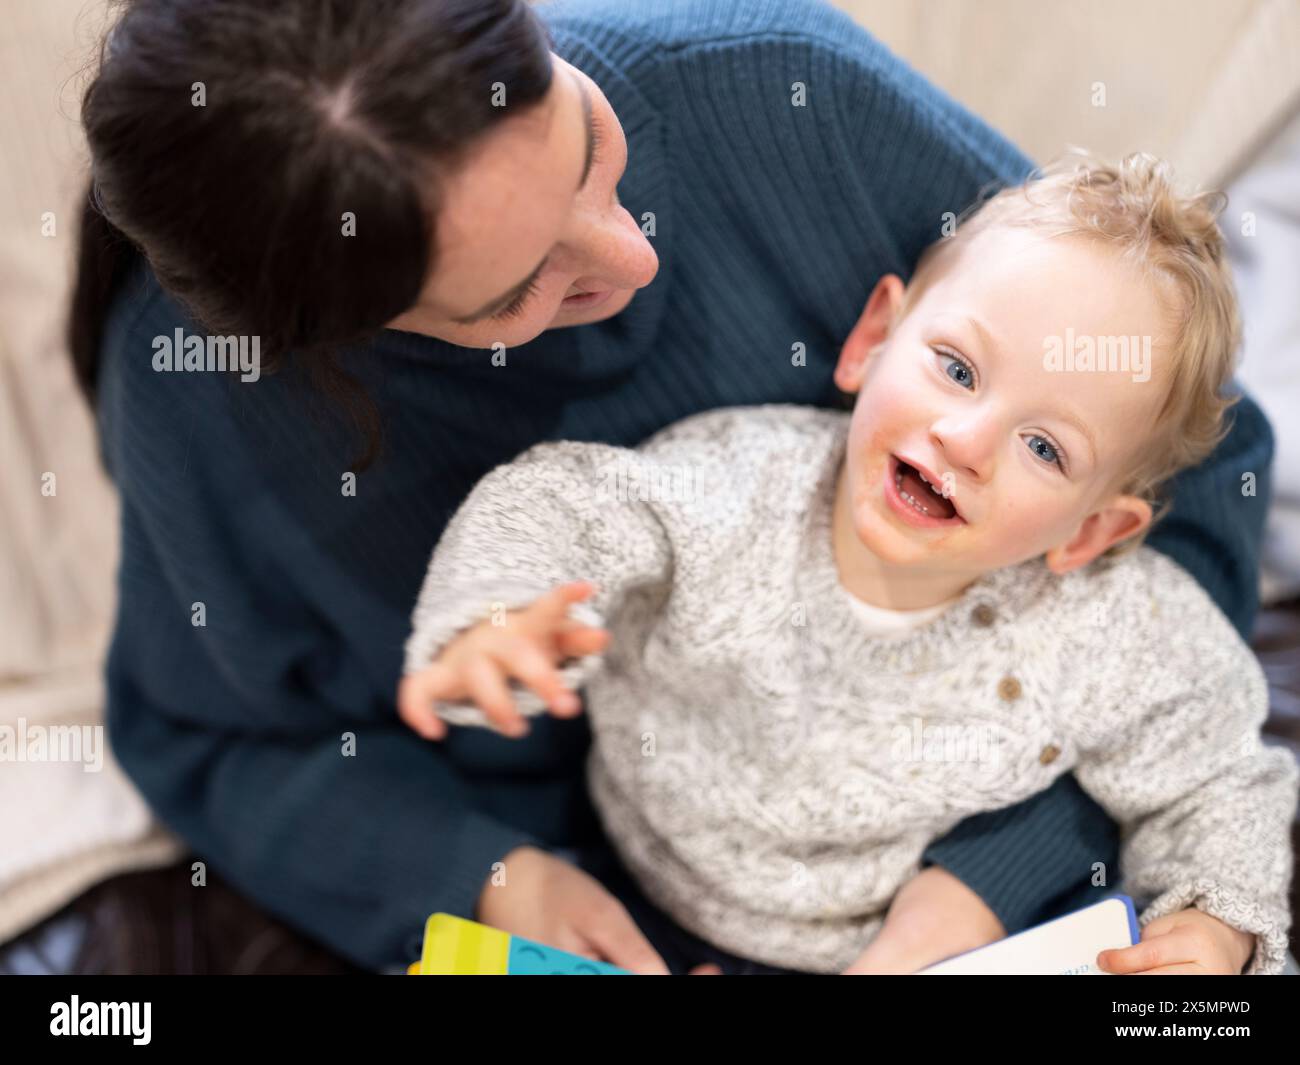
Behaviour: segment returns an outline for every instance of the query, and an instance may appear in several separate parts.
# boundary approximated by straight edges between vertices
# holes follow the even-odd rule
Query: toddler
[[[610,840],[647,897],[684,928],[725,950],[769,964],[828,974],[853,968],[885,924],[891,901],[919,872],[924,848],[969,816],[1019,803],[1069,772],[1121,827],[1124,888],[1143,904],[1142,925],[1181,917],[1186,964],[1216,969],[1240,942],[1248,973],[1277,973],[1285,963],[1290,824],[1298,777],[1291,755],[1260,743],[1267,688],[1254,656],[1193,577],[1140,540],[1162,513],[1159,491],[1177,471],[1203,460],[1222,437],[1239,326],[1211,200],[1178,194],[1163,163],[1139,154],[1114,167],[1068,160],[989,200],[926,252],[909,284],[883,277],[841,350],[834,382],[857,399],[851,412],[780,405],[728,408],[687,418],[631,449],[581,442],[542,443],[482,479],[450,522],[434,554],[415,611],[398,705],[404,721],[432,738],[449,722],[520,734],[530,713],[576,714],[582,687],[593,731],[587,783]]]

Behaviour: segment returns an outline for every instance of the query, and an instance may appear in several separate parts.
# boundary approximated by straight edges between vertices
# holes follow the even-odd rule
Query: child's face
[[[904,289],[896,277],[883,278],[842,351],[835,380],[843,391],[858,391],[841,483],[858,537],[873,554],[889,563],[947,569],[975,576],[1043,554],[1056,573],[1075,569],[1150,522],[1151,508],[1140,499],[1114,493],[1113,488],[1138,455],[1167,388],[1161,366],[1167,321],[1152,287],[1110,250],[1081,239],[1051,239],[1030,230],[995,227],[950,250],[927,288],[902,320],[890,325]],[[1122,370],[1063,369],[1044,354],[1065,346],[1073,356],[1084,338],[1129,337],[1130,359]],[[952,507],[920,485],[899,459],[923,468]],[[1139,372],[1145,338],[1149,338],[1147,373]],[[916,498],[929,514],[921,514],[901,494]]]

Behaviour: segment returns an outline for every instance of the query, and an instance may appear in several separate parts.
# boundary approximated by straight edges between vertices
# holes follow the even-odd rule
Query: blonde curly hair
[[[894,321],[901,320],[933,278],[948,249],[994,226],[1031,227],[1054,237],[1088,237],[1112,248],[1148,278],[1173,322],[1167,392],[1151,430],[1150,446],[1108,490],[1136,496],[1153,506],[1153,524],[1166,514],[1172,502],[1163,492],[1175,474],[1206,459],[1228,433],[1227,411],[1240,397],[1228,395],[1241,339],[1239,310],[1218,218],[1227,201],[1224,193],[1179,190],[1169,164],[1147,153],[1133,153],[1113,167],[1077,149],[1033,173],[1025,184],[1000,191],[962,212],[953,235],[930,246],[920,259]],[[1107,549],[1107,557],[1134,550],[1145,538],[1149,528]]]

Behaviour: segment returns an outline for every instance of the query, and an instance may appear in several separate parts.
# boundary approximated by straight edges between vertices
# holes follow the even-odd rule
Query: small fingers
[[[410,727],[427,740],[435,741],[444,738],[447,732],[447,724],[435,713],[434,704],[441,697],[446,685],[445,672],[442,666],[435,666],[404,676],[399,683],[397,702],[399,717]]]
[[[483,711],[491,724],[508,736],[519,738],[528,733],[528,725],[517,709],[501,668],[484,653],[470,655],[463,666],[465,682],[471,698]]]
[[[611,638],[608,630],[575,623],[573,627],[561,632],[557,637],[556,642],[559,652],[566,657],[578,657],[603,652],[609,645]]]
[[[1097,957],[1098,966],[1108,972],[1116,974],[1133,974],[1167,965],[1183,963],[1189,959],[1178,948],[1178,936],[1167,934],[1145,938],[1139,943],[1130,947],[1101,951]]]
[[[537,619],[556,625],[567,619],[568,608],[575,603],[581,602],[591,597],[597,590],[595,585],[588,581],[575,581],[559,585],[541,597],[527,609]]]
[[[529,639],[520,637],[506,643],[496,655],[496,660],[541,698],[556,716],[571,717],[578,715],[581,708],[580,700],[565,684],[557,669],[543,652]]]

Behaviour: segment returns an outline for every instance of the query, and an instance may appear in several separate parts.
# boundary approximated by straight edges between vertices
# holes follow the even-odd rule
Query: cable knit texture
[[[1125,888],[1145,905],[1143,923],[1192,904],[1259,939],[1247,972],[1279,972],[1285,962],[1290,816],[1296,802],[1297,769],[1288,752],[1261,744],[1267,685],[1252,654],[1200,586],[1175,563],[1150,548],[1058,578],[1038,559],[984,575],[939,617],[896,636],[868,637],[836,575],[831,536],[832,504],[850,419],[845,413],[768,404],[699,414],[664,430],[635,450],[574,441],[539,445],[484,477],[452,520],[430,563],[406,649],[406,670],[423,667],[458,631],[498,610],[521,608],[561,581],[590,578],[600,592],[574,613],[608,625],[614,639],[606,653],[566,664],[566,680],[585,689],[595,740],[588,766],[590,788],[609,835],[648,896],[685,927],[723,948],[771,964],[832,973],[850,965],[874,935],[895,892],[918,872],[925,846],[970,815],[1017,804],[1069,771],[1122,827]],[[483,724],[477,707],[445,704],[441,712],[457,725]],[[515,685],[520,709],[533,715],[545,709],[534,693]]]

